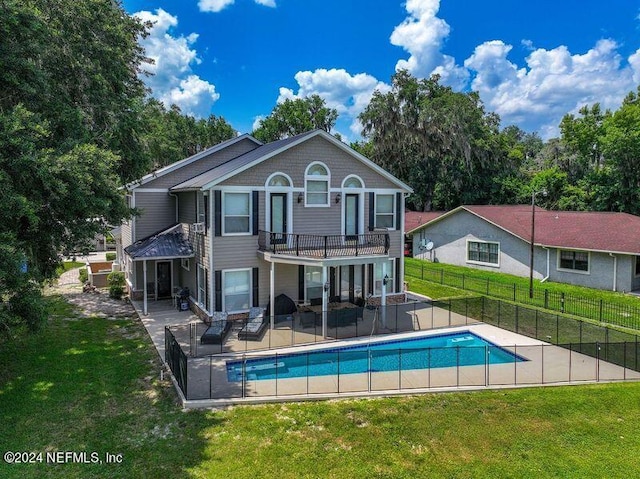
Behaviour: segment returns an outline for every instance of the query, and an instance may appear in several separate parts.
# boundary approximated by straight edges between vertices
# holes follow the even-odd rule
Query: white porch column
[[[386,328],[386,295],[387,287],[385,278],[387,274],[387,260],[382,263],[382,269],[381,276],[382,274],[381,289],[381,320],[382,326]]]
[[[272,330],[275,328],[275,263],[271,262],[270,265],[270,326]]]
[[[329,291],[325,286],[328,280],[328,272],[326,266],[322,266],[322,334],[323,338],[327,338],[327,319],[328,301],[328,297]]]
[[[147,287],[147,262],[145,259],[143,262],[143,314],[146,315],[148,314],[147,301],[148,301],[147,294],[148,296]]]

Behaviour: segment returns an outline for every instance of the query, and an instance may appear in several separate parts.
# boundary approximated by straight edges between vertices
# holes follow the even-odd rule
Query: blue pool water
[[[459,366],[481,365],[486,363],[495,364],[526,360],[470,332],[453,333],[401,339],[297,353],[281,354],[242,361],[227,361],[227,377],[230,382],[242,381],[244,373],[247,380],[257,380],[276,379],[343,374],[437,368]]]

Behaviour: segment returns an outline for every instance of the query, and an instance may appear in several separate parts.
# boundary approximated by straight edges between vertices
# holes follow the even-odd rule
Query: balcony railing
[[[258,244],[259,251],[269,252],[273,254],[277,254],[317,258],[328,258],[354,256],[387,255],[389,250],[389,234],[385,232],[377,232],[355,235],[321,235],[276,233],[259,230]]]

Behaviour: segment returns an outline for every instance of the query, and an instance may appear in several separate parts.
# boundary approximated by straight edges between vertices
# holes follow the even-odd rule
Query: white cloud
[[[356,135],[360,135],[361,129],[357,117],[368,105],[375,90],[386,92],[390,90],[389,86],[369,74],[363,73],[352,75],[343,69],[318,69],[314,71],[300,71],[294,76],[299,86],[297,94],[291,89],[281,87],[278,102],[282,102],[286,99],[304,98],[316,94],[325,100],[327,106],[336,109],[340,115],[342,121],[351,122],[350,130]]]
[[[560,46],[550,50],[534,49],[526,59],[526,68],[519,68],[507,58],[512,47],[499,40],[486,42],[476,47],[475,51],[463,64],[477,73],[470,86],[478,92],[488,108],[501,116],[504,125],[515,124],[527,130],[538,131],[545,139],[557,135],[559,122],[564,114],[577,111],[586,104],[600,103],[603,108],[617,108],[623,97],[634,88],[640,78],[640,49],[629,58],[629,65],[623,66],[623,60],[618,51],[618,45],[612,40],[599,40],[594,47],[584,54],[572,54],[566,46]]]
[[[170,30],[178,25],[178,18],[161,9],[157,9],[155,14],[148,11],[137,12],[133,15],[143,21],[153,23],[148,36],[140,40],[140,44],[145,48],[146,55],[154,60],[154,64],[145,64],[145,69],[154,75],[144,78],[145,83],[152,91],[152,95],[160,100],[168,107],[173,103],[179,106],[184,113],[199,116],[206,116],[210,113],[211,107],[220,96],[215,90],[215,86],[193,74],[192,65],[198,65],[201,61],[192,45],[198,40],[198,34],[192,33],[187,36],[172,36]]]
[[[468,73],[466,69],[457,65],[453,57],[443,54],[441,50],[444,42],[450,33],[450,28],[446,21],[436,16],[440,7],[440,0],[408,0],[405,7],[409,15],[400,25],[396,26],[390,37],[391,44],[401,47],[410,54],[409,58],[399,60],[396,65],[396,70],[405,69],[415,76],[423,78],[427,78],[435,73],[441,75],[443,83],[459,89],[464,88],[468,80]]]
[[[227,7],[233,5],[235,2],[235,0],[199,0],[198,5],[200,11],[205,12],[212,12],[216,13],[221,11]],[[277,6],[275,0],[254,0],[255,3],[264,6],[274,8]]]

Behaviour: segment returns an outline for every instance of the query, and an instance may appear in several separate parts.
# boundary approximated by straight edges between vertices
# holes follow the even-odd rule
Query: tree
[[[315,129],[320,129],[330,132],[334,126],[338,115],[337,110],[327,107],[325,102],[319,95],[312,95],[306,98],[292,100],[288,99],[281,103],[277,104],[269,116],[260,121],[259,127],[253,132],[253,136],[264,143],[270,142],[289,137]]]
[[[392,79],[392,90],[387,93],[375,92],[370,103],[359,118],[363,125],[363,135],[373,146],[371,159],[414,187],[415,193],[409,201],[414,208],[428,210],[433,207],[446,208],[456,206],[463,201],[487,201],[490,194],[492,172],[496,171],[496,150],[499,146],[496,140],[499,122],[497,115],[486,114],[477,93],[458,93],[439,83],[439,77],[435,75],[428,79],[417,79],[405,71],[399,71]]]
[[[63,251],[104,231],[107,224],[118,224],[131,213],[118,189],[122,179],[137,175],[146,169],[144,152],[140,152],[138,121],[145,89],[138,75],[144,55],[136,39],[145,33],[145,26],[125,13],[119,3],[96,0],[81,0],[69,2],[62,0],[7,0],[0,3],[0,111],[0,187],[3,191],[0,212],[0,236],[4,258],[0,263],[0,321],[4,329],[23,324],[36,330],[45,315],[39,298],[42,281],[53,277]]]

